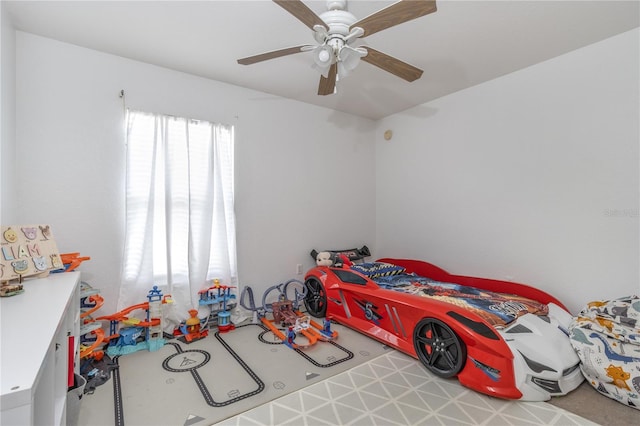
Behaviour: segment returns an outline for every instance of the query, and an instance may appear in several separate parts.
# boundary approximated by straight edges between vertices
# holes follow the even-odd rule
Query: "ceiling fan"
[[[367,46],[361,46],[361,39],[380,31],[437,11],[435,0],[401,0],[366,17],[359,20],[347,10],[347,0],[327,0],[327,11],[318,16],[300,0],[272,0],[312,30],[317,45],[302,45],[264,53],[240,59],[236,62],[243,65],[248,65],[267,60],[302,52],[313,51],[313,65],[321,74],[317,95],[327,95],[335,93],[337,79],[345,76],[356,67],[361,59],[409,82],[419,79],[423,71],[407,63]]]

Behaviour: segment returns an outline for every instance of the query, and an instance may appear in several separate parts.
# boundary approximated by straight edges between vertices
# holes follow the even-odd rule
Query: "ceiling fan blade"
[[[399,77],[409,82],[419,79],[422,75],[423,71],[411,65],[367,46],[368,55],[362,57],[361,60],[365,61]]]
[[[393,4],[370,15],[351,25],[350,30],[356,27],[361,27],[364,31],[363,38],[377,32],[431,13],[435,12],[437,9],[435,0],[401,0]]]
[[[337,72],[337,64],[333,63],[330,67],[328,77],[321,76],[320,79],[318,91],[318,95],[329,95],[335,93],[335,87]]]
[[[238,64],[248,65],[267,60],[289,55],[301,52],[306,50],[307,45],[302,45],[264,53],[244,58],[239,59],[237,60]]]
[[[329,29],[325,22],[301,1],[299,0],[272,0],[302,22],[311,29],[314,30],[314,25],[319,25],[323,27],[328,31]]]

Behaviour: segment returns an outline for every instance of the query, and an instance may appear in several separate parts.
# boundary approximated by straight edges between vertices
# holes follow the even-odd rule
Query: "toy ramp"
[[[598,392],[623,404],[640,410],[640,298],[633,296],[607,301],[595,301],[588,304],[574,320],[570,327],[570,341],[581,361],[581,369],[588,381]]]

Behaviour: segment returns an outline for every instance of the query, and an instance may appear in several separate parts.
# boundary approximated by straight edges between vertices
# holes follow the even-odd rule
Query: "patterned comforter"
[[[400,274],[396,275],[373,278],[376,283],[383,288],[417,295],[443,301],[463,307],[479,315],[492,325],[496,327],[503,327],[509,324],[522,315],[529,313],[537,315],[548,315],[548,305],[517,295],[493,292],[457,284],[440,282],[413,274]]]

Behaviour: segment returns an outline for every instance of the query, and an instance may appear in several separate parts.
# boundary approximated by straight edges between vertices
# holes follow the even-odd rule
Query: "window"
[[[208,286],[207,281],[217,278],[224,284],[235,285],[237,281],[234,199],[234,130],[232,126],[135,111],[127,111],[127,166],[125,250],[122,283],[118,305],[120,309],[146,300],[146,294],[155,284],[174,299],[175,311],[187,315],[187,310],[198,306],[198,291]]]

